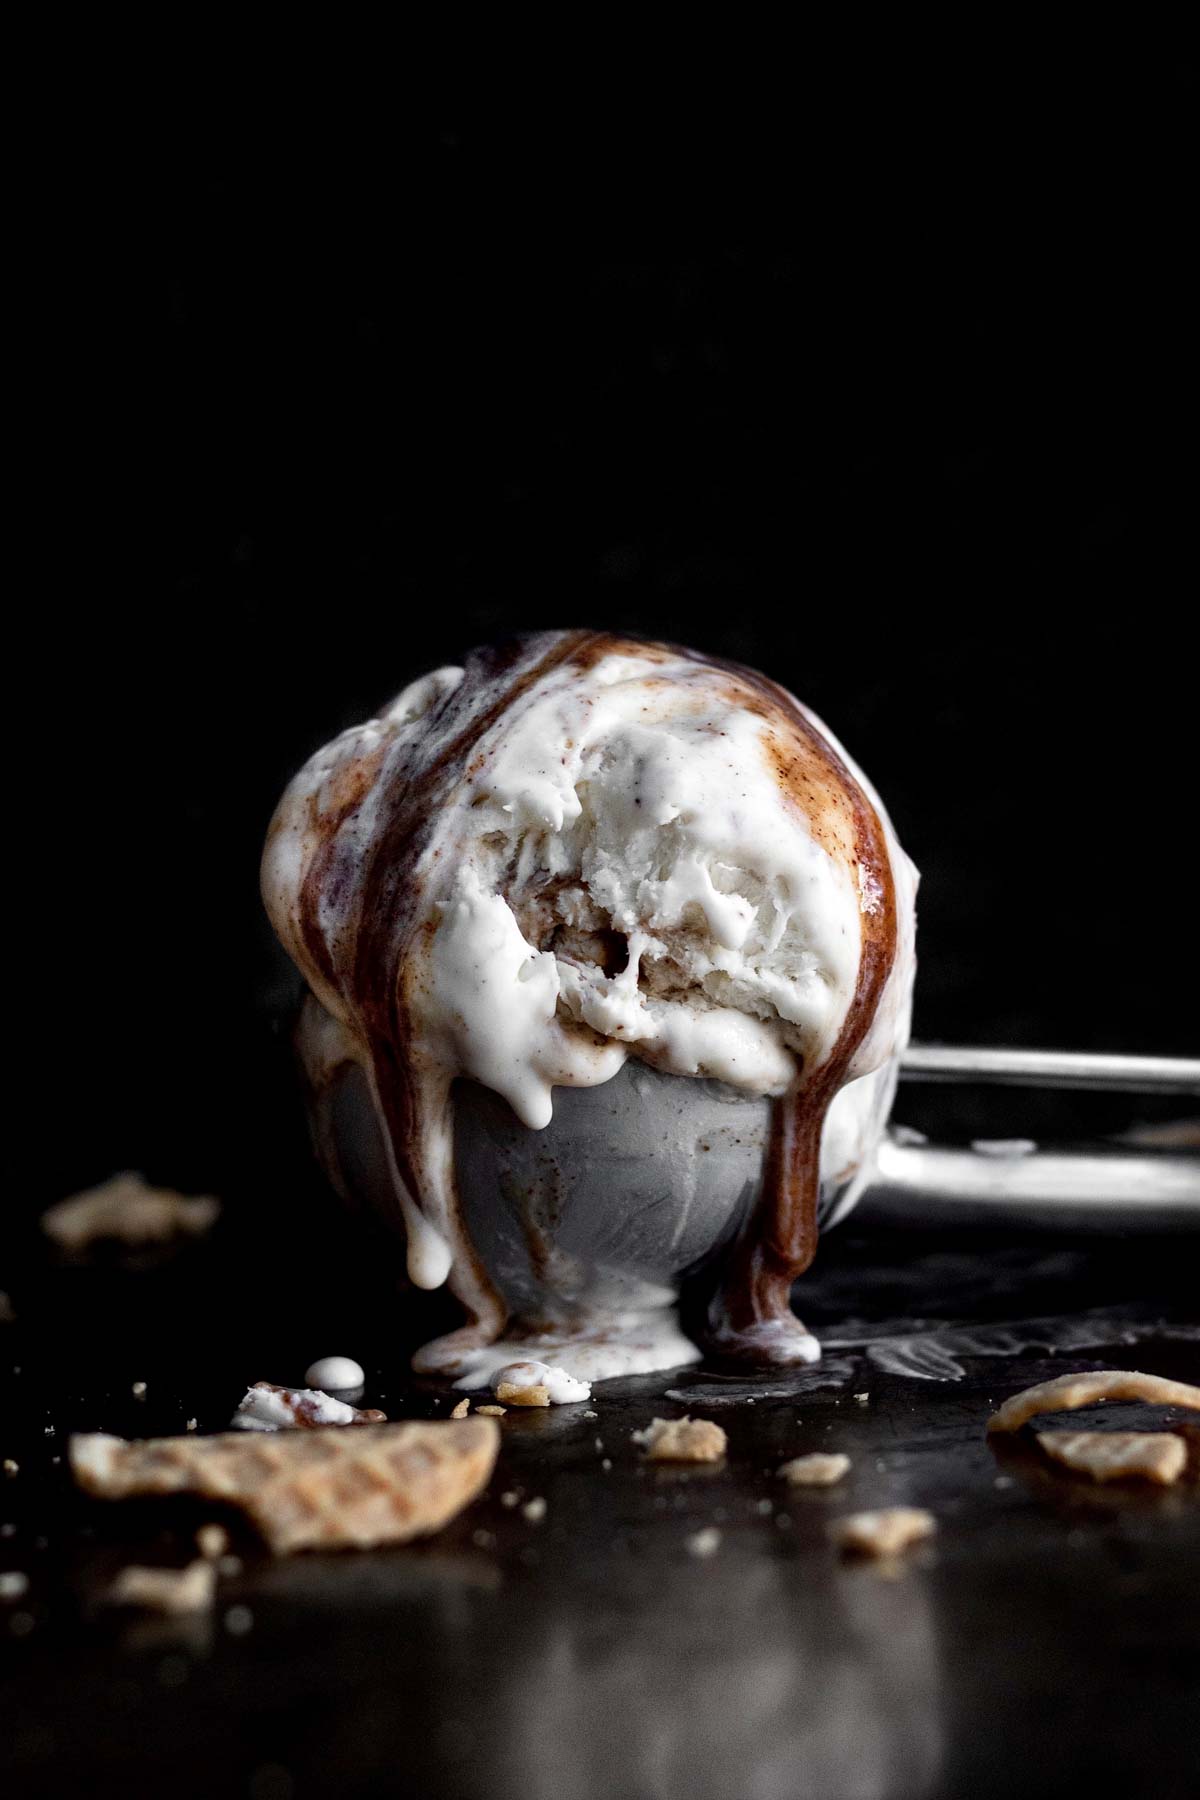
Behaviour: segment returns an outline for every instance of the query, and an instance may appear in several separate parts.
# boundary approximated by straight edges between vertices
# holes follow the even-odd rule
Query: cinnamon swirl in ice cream
[[[418,1366],[460,1371],[504,1329],[510,1305],[471,1242],[455,1168],[455,1083],[464,1076],[499,1095],[531,1133],[550,1124],[556,1088],[601,1086],[633,1059],[671,1077],[700,1079],[774,1102],[760,1194],[724,1251],[708,1318],[715,1348],[753,1362],[810,1360],[818,1349],[790,1310],[790,1286],[815,1252],[823,1129],[838,1091],[891,1063],[906,1039],[912,980],[915,875],[872,788],[828,731],[784,689],[752,671],[685,650],[582,630],[541,634],[473,654],[414,683],[380,714],[316,753],[290,785],[271,824],[263,862],[263,894],[277,932],[311,989],[303,1058],[315,1087],[349,1064],[360,1069],[378,1120],[394,1198],[407,1234],[409,1276],[422,1288],[448,1283],[469,1317],[466,1327],[420,1352]],[[826,1157],[846,1158],[845,1104],[842,1131],[826,1133]]]

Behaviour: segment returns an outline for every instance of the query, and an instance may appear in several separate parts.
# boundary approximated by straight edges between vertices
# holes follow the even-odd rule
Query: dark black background
[[[50,211],[54,257],[45,280],[53,590],[35,620],[39,821],[19,878],[28,962],[37,971],[32,1066],[57,1070],[62,1110],[22,1188],[34,1204],[119,1166],[226,1189],[234,1166],[262,1172],[299,1127],[279,1078],[275,1015],[287,988],[256,899],[257,849],[283,782],[314,747],[427,667],[508,630],[585,622],[664,635],[764,667],[822,713],[874,778],[923,874],[918,1031],[923,1037],[1194,1053],[1194,668],[1188,643],[1195,527],[1187,170],[1194,75],[1162,48],[1138,55],[1067,56],[983,92],[974,63],[882,95],[807,68],[789,106],[736,122],[717,93],[679,118],[614,105],[578,119],[569,101],[492,116],[460,97],[420,120],[334,128],[318,110],[251,143],[231,134],[219,107],[111,167],[101,137],[75,143]]]

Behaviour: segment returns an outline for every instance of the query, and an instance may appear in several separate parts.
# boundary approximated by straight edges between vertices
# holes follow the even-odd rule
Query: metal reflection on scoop
[[[462,1083],[456,1100],[456,1157],[469,1232],[490,1273],[516,1311],[541,1317],[672,1304],[682,1278],[723,1251],[759,1197],[770,1124],[771,1100],[744,1095],[716,1081],[680,1078],[631,1062],[600,1089],[559,1089],[552,1123],[534,1133],[521,1126],[501,1099],[472,1083]],[[854,1101],[852,1146],[834,1118],[829,1140],[834,1152],[823,1170],[821,1209],[824,1223],[841,1209],[883,1126],[893,1084],[870,1077]]]

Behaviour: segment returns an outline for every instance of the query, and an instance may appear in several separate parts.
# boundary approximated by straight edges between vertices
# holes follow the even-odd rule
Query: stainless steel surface
[[[717,1250],[734,1232],[758,1190],[770,1121],[770,1101],[745,1098],[716,1082],[679,1080],[630,1062],[613,1080],[596,1089],[558,1089],[551,1124],[538,1133],[521,1126],[504,1100],[473,1083],[461,1083],[456,1096],[456,1156],[468,1228],[493,1278],[514,1308],[538,1313],[653,1306],[673,1302],[679,1275]]]
[[[1070,1089],[1107,1089],[1127,1092],[1200,1095],[1200,1059],[1026,1049],[911,1044],[902,1058],[902,1080],[997,1084]]]
[[[860,1202],[860,1223],[946,1228],[981,1225],[993,1228],[1106,1231],[1200,1231],[1200,1158],[1193,1154],[1145,1153],[1117,1148],[1074,1151],[1054,1148],[1004,1153],[910,1144],[888,1137],[878,1148],[875,1173]]]
[[[598,1089],[556,1089],[553,1121],[542,1131],[529,1131],[496,1094],[465,1080],[455,1089],[456,1159],[467,1227],[486,1267],[514,1309],[541,1316],[670,1304],[683,1274],[721,1248],[758,1194],[770,1122],[771,1101],[742,1095],[718,1082],[680,1079],[632,1062]],[[338,1185],[372,1205],[386,1220],[399,1221],[374,1116],[362,1077],[352,1068],[321,1097],[318,1142],[330,1150]],[[853,1201],[855,1170],[885,1126],[894,1086],[894,1070],[884,1070],[843,1095],[825,1161],[832,1171],[822,1185],[821,1214],[827,1224]]]

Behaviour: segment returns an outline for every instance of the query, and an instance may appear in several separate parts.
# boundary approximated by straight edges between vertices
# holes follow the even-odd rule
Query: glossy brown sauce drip
[[[894,882],[885,831],[875,809],[839,756],[785,690],[751,670],[725,665],[789,715],[789,722],[832,779],[852,816],[854,857],[872,892],[872,908],[861,911],[862,943],[855,992],[837,1040],[828,1058],[811,1075],[802,1070],[790,1090],[774,1102],[767,1158],[759,1200],[726,1261],[710,1313],[713,1347],[731,1359],[759,1362],[796,1361],[795,1338],[807,1335],[790,1308],[792,1283],[809,1267],[817,1250],[821,1142],[826,1113],[874,1019],[897,953],[897,921]],[[801,774],[798,785],[810,790],[812,777]]]
[[[462,1349],[492,1340],[503,1328],[508,1310],[469,1239],[445,1146],[453,1144],[451,1086],[443,1072],[419,1066],[410,982],[422,980],[426,959],[412,953],[417,932],[435,929],[426,916],[420,864],[423,855],[439,856],[435,832],[485,733],[548,673],[568,663],[584,672],[613,651],[625,649],[650,659],[685,658],[702,668],[726,670],[733,702],[760,714],[767,723],[778,778],[821,841],[827,824],[838,842],[825,847],[852,853],[875,886],[876,910],[862,913],[863,937],[856,993],[831,1056],[776,1103],[761,1201],[729,1258],[712,1314],[713,1337],[724,1352],[757,1360],[788,1360],[786,1335],[805,1335],[789,1309],[790,1286],[816,1253],[820,1138],[826,1111],[873,1019],[896,953],[896,912],[885,832],[873,807],[837,754],[784,690],[752,671],[683,649],[577,630],[472,653],[461,684],[434,704],[429,727],[405,747],[387,740],[347,766],[318,823],[320,841],[300,890],[300,931],[314,971],[345,999],[364,1035],[375,1099],[401,1181],[425,1214],[437,1194],[454,1258],[448,1284],[470,1315],[469,1326],[428,1348],[423,1367],[448,1365]],[[345,845],[342,834],[382,778],[381,813],[361,862]]]

